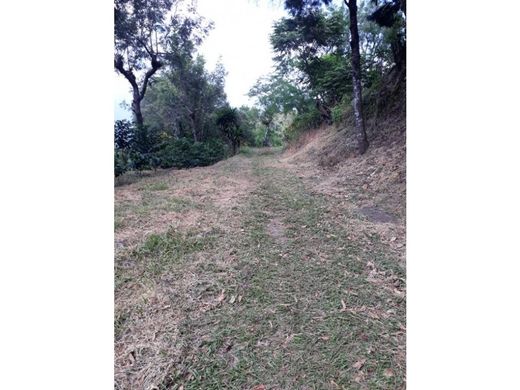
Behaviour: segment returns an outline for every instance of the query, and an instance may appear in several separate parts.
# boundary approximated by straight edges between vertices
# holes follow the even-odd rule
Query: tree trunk
[[[139,127],[143,127],[144,125],[144,121],[141,110],[141,103],[140,94],[138,89],[134,88],[133,93],[133,98],[131,106],[132,111],[134,115],[134,119],[137,126]]]
[[[143,128],[144,122],[141,110],[141,102],[145,95],[150,78],[162,67],[162,63],[158,61],[155,55],[151,57],[151,63],[152,67],[146,72],[140,89],[139,87],[137,79],[131,68],[125,70],[123,57],[120,55],[116,55],[114,59],[114,67],[128,80],[132,87],[133,93],[132,109],[134,116],[136,125]]]
[[[190,117],[190,120],[192,129],[192,133],[194,141],[195,142],[199,141],[198,140],[196,128],[196,122],[194,116],[195,116],[194,113],[191,113],[189,117]]]
[[[270,132],[270,124],[266,126],[266,130],[264,135],[263,146],[266,147],[270,147],[270,136],[269,138]]]
[[[333,123],[330,109],[326,106],[319,100],[316,101],[316,106],[318,110],[320,113],[322,121],[324,121],[327,125],[331,125]]]
[[[350,43],[352,54],[352,70],[353,92],[353,105],[355,121],[355,127],[359,153],[364,154],[368,147],[368,143],[362,109],[362,96],[361,73],[358,26],[357,17],[357,7],[356,0],[344,0],[349,10],[350,30]]]

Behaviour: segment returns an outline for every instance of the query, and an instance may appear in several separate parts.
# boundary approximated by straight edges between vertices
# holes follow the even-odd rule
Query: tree
[[[201,19],[196,16],[193,9],[189,10],[192,16],[186,17],[174,13],[168,18],[174,3],[177,7],[183,0],[115,0],[114,16],[115,38],[114,68],[127,79],[132,88],[132,102],[131,106],[137,126],[143,126],[144,122],[141,110],[141,104],[152,76],[163,66],[163,59],[172,40],[180,40],[197,42],[196,36],[188,39],[194,30],[201,30]]]
[[[174,138],[189,137],[196,142],[203,141],[220,135],[215,125],[215,116],[217,110],[227,105],[224,89],[225,69],[218,63],[214,72],[208,72],[205,68],[205,63],[203,57],[199,55],[195,59],[187,58],[180,63],[172,64],[166,58],[164,67],[161,73],[150,87],[146,96],[142,103],[142,110],[146,117],[145,124],[158,131],[165,132]]]
[[[232,146],[233,154],[235,154],[240,146],[240,142],[242,135],[242,131],[239,114],[237,110],[233,108],[227,107],[220,110],[217,117],[216,123],[222,132],[228,139]]]
[[[346,20],[342,9],[330,10],[326,12],[318,8],[300,12],[291,17],[283,18],[275,23],[271,38],[271,42],[276,55],[275,59],[278,64],[278,71],[286,78],[292,78],[292,83],[306,89],[315,101],[315,105],[321,109],[325,121],[330,120],[330,109],[351,89],[350,80],[350,68],[346,66],[345,56],[348,50],[345,44],[348,32]]]
[[[260,78],[250,90],[247,96],[255,98],[257,104],[261,110],[259,120],[264,127],[264,134],[262,142],[262,146],[271,146],[276,127],[275,119],[293,112],[302,112],[306,110],[308,106],[309,100],[305,93],[293,84],[281,77],[275,76]]]
[[[242,139],[250,146],[258,146],[262,144],[261,137],[263,136],[263,132],[260,125],[260,110],[257,106],[250,107],[245,105],[241,105],[238,109],[239,118],[242,130]]]
[[[349,11],[350,48],[353,97],[352,99],[354,112],[356,136],[358,145],[358,152],[363,155],[368,147],[368,143],[363,115],[362,104],[362,90],[361,67],[361,61],[359,45],[359,37],[357,15],[357,0],[343,0]],[[285,0],[285,6],[294,17],[299,18],[309,18],[316,13],[316,9],[319,9],[323,5],[329,5],[332,0]]]
[[[404,16],[406,13],[406,0],[392,0],[380,4],[378,0],[371,0],[378,7],[368,16],[368,20],[373,21],[379,26],[387,28],[389,32],[393,57],[396,68],[399,71],[405,68],[406,60],[406,33]]]
[[[359,39],[357,15],[357,0],[344,0],[349,10],[349,16],[350,22],[349,26],[350,30],[350,40],[352,64],[353,103],[355,124],[355,126],[359,153],[364,154],[369,146],[366,133],[362,107],[362,95],[361,72],[361,61],[359,47]]]

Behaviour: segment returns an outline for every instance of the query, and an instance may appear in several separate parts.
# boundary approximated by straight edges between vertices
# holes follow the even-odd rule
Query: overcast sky
[[[273,22],[285,14],[279,0],[198,0],[198,13],[214,22],[214,28],[201,46],[199,51],[203,54],[207,62],[206,66],[211,72],[220,57],[228,73],[225,88],[231,106],[239,106],[243,104],[250,104],[247,93],[251,87],[260,76],[269,73],[273,64],[272,60],[273,54],[270,47],[269,38]],[[114,95],[115,119],[130,118],[130,113],[119,106],[123,100],[130,104],[131,96],[129,90],[129,84],[122,76],[115,74],[114,79],[115,86]]]

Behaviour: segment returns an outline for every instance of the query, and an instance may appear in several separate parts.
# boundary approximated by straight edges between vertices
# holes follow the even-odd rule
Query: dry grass
[[[386,156],[388,167],[370,176],[376,164],[382,163],[375,154],[331,170],[317,167],[309,153],[299,153],[299,160],[271,149],[238,156],[210,167],[164,172],[116,188],[116,333],[115,356],[116,387],[123,389],[259,389],[261,384],[266,389],[400,389],[405,387],[405,341],[404,206],[402,195],[389,193],[403,189],[388,177],[392,172],[391,149]],[[358,211],[367,204],[395,215],[394,223],[371,222]],[[314,141],[322,143],[322,135],[317,134]]]

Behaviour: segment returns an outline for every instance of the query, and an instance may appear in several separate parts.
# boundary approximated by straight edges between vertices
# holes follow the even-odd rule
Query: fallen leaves
[[[366,363],[366,359],[360,359],[362,360],[358,360],[355,364],[354,362],[353,368],[357,369],[355,370],[360,370],[365,364]]]
[[[222,303],[224,301],[225,297],[225,290],[223,289],[217,298],[218,303]]]
[[[386,368],[383,373],[383,376],[387,378],[393,377],[394,375],[393,371],[391,369],[387,368]]]

